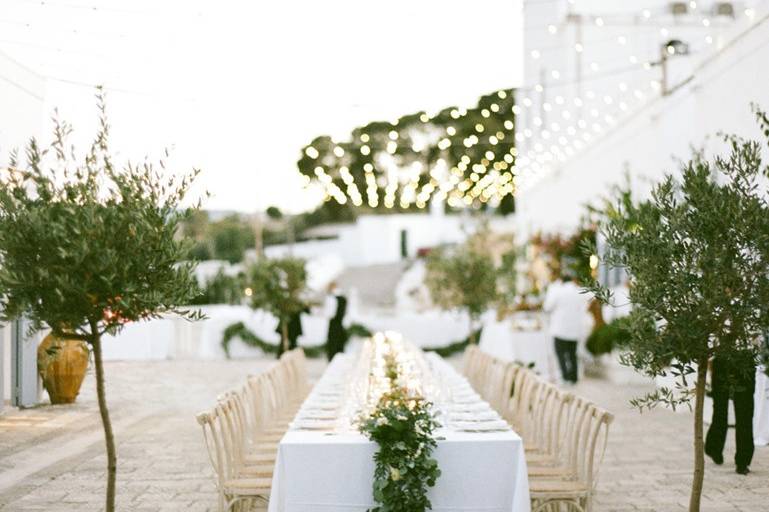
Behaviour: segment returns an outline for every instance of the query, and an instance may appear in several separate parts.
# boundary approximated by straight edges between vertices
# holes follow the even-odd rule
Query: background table
[[[527,365],[533,363],[533,370],[549,381],[555,381],[558,377],[557,364],[554,351],[552,335],[543,330],[514,330],[511,320],[499,321],[485,321],[479,342],[480,349],[487,353],[504,361],[515,361]]]

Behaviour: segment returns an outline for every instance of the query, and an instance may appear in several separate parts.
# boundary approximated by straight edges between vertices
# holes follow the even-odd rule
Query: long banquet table
[[[372,491],[376,445],[358,432],[354,424],[360,405],[354,398],[369,381],[366,367],[362,369],[357,352],[337,355],[305,401],[287,433],[280,442],[272,484],[269,512],[333,512],[350,511],[363,512],[374,505]],[[424,395],[435,402],[439,421],[444,425],[435,433],[439,443],[433,454],[442,472],[435,487],[428,494],[434,511],[515,512],[530,512],[528,477],[522,439],[506,425],[471,389],[466,380],[438,355],[419,353],[430,382],[425,387],[434,390]],[[335,409],[332,422],[321,412]],[[488,423],[475,423],[485,418]]]

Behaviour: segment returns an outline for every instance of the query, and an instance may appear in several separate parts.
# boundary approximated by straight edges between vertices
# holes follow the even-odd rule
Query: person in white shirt
[[[591,298],[589,294],[583,293],[580,287],[575,283],[570,275],[563,274],[560,281],[553,282],[548,288],[542,309],[550,315],[550,333],[554,338],[555,349],[564,382],[576,383],[578,376],[577,353],[577,345],[579,338],[584,335],[585,327],[585,320]]]

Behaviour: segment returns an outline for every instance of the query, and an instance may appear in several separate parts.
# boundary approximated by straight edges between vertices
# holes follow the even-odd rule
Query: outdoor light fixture
[[[668,78],[667,65],[668,59],[674,56],[686,56],[690,53],[688,44],[678,39],[671,39],[662,45],[660,51],[660,60],[655,62],[649,63],[652,66],[661,66],[662,74],[660,82],[660,91],[663,96],[669,95],[671,91],[668,85]]]

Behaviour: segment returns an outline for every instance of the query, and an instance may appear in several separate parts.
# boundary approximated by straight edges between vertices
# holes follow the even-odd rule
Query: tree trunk
[[[475,328],[475,323],[474,319],[471,315],[470,317],[469,324],[469,332],[468,339],[469,345],[476,345],[477,343],[474,326]]]
[[[694,436],[694,472],[690,499],[689,512],[700,512],[700,502],[703,485],[704,475],[704,452],[703,429],[703,406],[705,394],[706,379],[708,368],[708,357],[703,357],[698,363],[698,372],[695,393]]]
[[[287,319],[281,323],[282,344],[284,353],[289,350],[288,327],[288,319]]]
[[[108,466],[107,467],[107,479],[106,512],[114,512],[115,508],[115,495],[117,458],[113,433],[106,401],[104,381],[104,373],[101,348],[101,338],[99,334],[95,334],[92,342],[94,357],[98,403],[104,431],[106,445]]]

